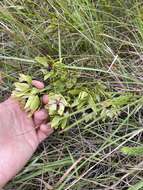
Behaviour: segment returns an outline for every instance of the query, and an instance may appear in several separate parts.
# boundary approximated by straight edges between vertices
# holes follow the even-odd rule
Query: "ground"
[[[57,131],[40,146],[35,154],[21,173],[18,174],[15,179],[8,184],[7,189],[28,190],[46,189],[67,190],[100,190],[104,189],[109,190],[137,190],[143,188],[142,153],[135,156],[122,153],[121,148],[124,146],[135,146],[142,145],[143,137],[143,121],[142,110],[143,102],[142,97],[143,75],[143,9],[141,0],[94,0],[25,0],[0,0],[0,7],[0,79],[1,83],[0,90],[0,100],[3,100],[9,96],[13,88],[13,82],[17,80],[19,73],[27,73],[36,77],[36,68],[34,60],[36,56],[44,56],[48,55],[55,59],[62,60],[66,65],[74,67],[81,76],[81,82],[87,83],[91,84],[92,89],[97,81],[105,85],[108,92],[116,94],[131,94],[135,97],[132,102],[126,104],[125,109],[121,111],[118,116],[105,120],[93,120],[87,124],[75,118],[75,125],[69,130],[62,134]]]

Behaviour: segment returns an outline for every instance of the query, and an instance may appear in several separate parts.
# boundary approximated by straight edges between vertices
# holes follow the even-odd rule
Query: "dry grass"
[[[111,1],[103,0],[98,1],[82,0],[73,1],[69,0],[33,0],[26,1],[22,0],[1,0],[0,5],[0,66],[3,82],[0,88],[0,100],[6,98],[13,88],[12,84],[17,78],[19,72],[28,73],[34,73],[35,69],[35,65],[33,61],[34,57],[38,55],[49,55],[55,58],[63,59],[69,69],[73,68],[81,74],[81,81],[87,83],[91,82],[91,88],[98,81],[107,86],[109,92],[113,93],[123,92],[127,93],[129,92],[138,96],[140,100],[135,99],[133,103],[134,106],[128,105],[125,110],[119,117],[104,121],[91,121],[88,125],[83,122],[78,122],[78,118],[75,118],[75,127],[60,135],[58,131],[41,145],[31,160],[21,173],[8,185],[7,189],[14,188],[18,190],[43,190],[41,189],[72,190],[98,190],[102,189],[109,190],[125,190],[143,180],[142,163],[142,156],[132,157],[122,154],[120,150],[123,145],[136,146],[142,144],[143,124],[142,107],[143,103],[142,99],[143,73],[142,65],[143,58],[142,54],[143,46],[143,9],[141,0],[132,0],[128,1],[120,0]]]

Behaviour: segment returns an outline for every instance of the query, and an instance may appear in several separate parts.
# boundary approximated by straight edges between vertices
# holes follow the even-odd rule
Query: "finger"
[[[43,95],[42,100],[43,104],[48,104],[49,100],[48,95],[44,94],[46,95]]]
[[[52,129],[50,123],[46,123],[48,124],[42,124],[40,125],[40,129],[43,133],[47,134],[51,134],[53,131],[53,127]]]
[[[37,132],[38,137],[39,141],[40,142],[41,142],[45,139],[50,135],[52,134],[54,130],[51,128],[49,124],[42,124]]]
[[[43,124],[42,123],[47,121],[48,119],[48,112],[44,109],[39,110],[41,111],[36,111],[34,114],[34,122],[36,126],[39,125]]]
[[[37,88],[39,89],[43,89],[45,87],[44,83],[37,80],[32,80],[32,85]]]

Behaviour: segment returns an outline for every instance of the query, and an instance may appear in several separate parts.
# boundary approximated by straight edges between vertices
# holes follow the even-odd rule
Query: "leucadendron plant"
[[[92,87],[87,84],[83,83],[79,83],[80,75],[76,72],[72,70],[68,70],[63,62],[53,60],[52,58],[47,56],[48,57],[36,57],[35,60],[36,62],[44,82],[45,86],[43,89],[38,89],[33,86],[32,83],[33,78],[28,75],[20,74],[19,81],[14,83],[15,87],[12,93],[12,96],[20,101],[24,108],[26,112],[28,112],[31,117],[35,111],[43,107],[47,109],[50,117],[51,127],[58,129],[64,129],[70,125],[72,116],[75,114],[78,114],[78,118],[84,120],[87,122],[92,119],[96,119],[96,117],[101,117],[102,120],[106,120],[107,118],[111,118],[115,117],[120,114],[122,108],[129,104],[133,99],[133,95],[128,93],[129,94],[119,94],[108,92],[104,85],[97,81],[97,83]],[[48,101],[46,105],[43,105],[41,99],[44,94],[48,94]]]

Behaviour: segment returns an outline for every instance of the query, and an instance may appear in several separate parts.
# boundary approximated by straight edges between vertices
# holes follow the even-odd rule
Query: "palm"
[[[45,110],[41,110],[41,111],[35,113],[35,115],[33,119],[28,117],[26,113],[22,111],[19,105],[15,100],[9,99],[8,100],[0,104],[0,159],[0,170],[5,172],[3,174],[6,179],[7,177],[7,181],[13,177],[26,163],[32,155],[36,149],[39,143],[43,140],[52,132],[51,128],[47,127],[45,123],[47,119],[47,114]],[[35,127],[39,127],[36,130]]]
[[[35,147],[38,143],[38,139],[36,133],[36,132],[34,129],[34,123],[31,118],[28,118],[25,112],[23,112],[17,102],[16,102],[12,100],[7,100],[7,101],[1,104],[0,106],[1,110],[1,114],[0,115],[1,119],[0,126],[1,124],[0,133],[0,141],[1,141],[0,145],[3,144],[16,143],[17,145],[17,141],[20,142],[24,143],[23,145],[24,147],[24,144],[27,144],[32,147],[31,148],[35,149]]]

